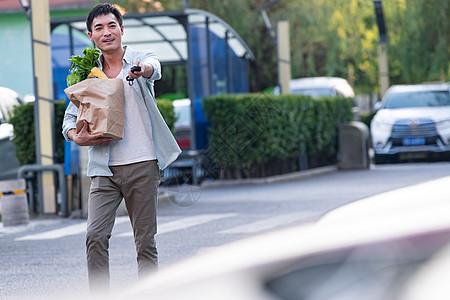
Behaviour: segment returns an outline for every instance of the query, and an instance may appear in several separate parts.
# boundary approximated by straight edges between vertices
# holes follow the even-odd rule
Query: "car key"
[[[138,72],[142,70],[143,69],[139,66],[134,66],[131,68],[131,72],[133,73],[137,71],[138,71]],[[131,87],[133,85],[133,81],[134,79],[128,76],[127,75],[126,79],[128,82]]]
[[[134,66],[131,68],[131,72],[133,73],[137,71],[138,71],[138,72],[142,70],[143,69],[139,66]]]

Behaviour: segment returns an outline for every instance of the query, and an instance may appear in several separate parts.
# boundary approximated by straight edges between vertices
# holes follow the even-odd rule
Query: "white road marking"
[[[40,233],[27,235],[22,237],[16,238],[15,241],[36,240],[43,240],[56,239],[68,236],[80,234],[86,232],[86,221],[78,224],[68,226],[58,229],[48,231]],[[120,217],[115,219],[115,224],[119,224],[128,221],[127,217],[124,218]]]
[[[267,218],[262,220],[247,224],[239,226],[234,227],[226,230],[221,231],[218,233],[225,234],[241,234],[256,233],[272,229],[281,226],[285,225],[299,221],[310,215],[306,212],[297,212],[295,213],[276,216],[271,218]]]
[[[270,229],[302,220],[308,214],[304,212],[299,212],[283,215],[282,215],[235,227],[218,232],[224,234],[230,234],[255,233],[268,230]],[[238,214],[232,213],[227,213],[225,214],[206,214],[191,216],[160,224],[158,227],[158,233],[159,235],[185,229],[207,223],[212,221],[236,216]],[[67,226],[61,228],[40,233],[32,234],[21,237],[15,239],[15,241],[38,240],[45,240],[56,239],[78,234],[85,233],[86,229],[86,221],[78,224]],[[118,237],[133,237],[131,226],[129,231],[114,235]],[[117,217],[115,223],[116,225],[129,221],[128,217]]]
[[[200,215],[192,216],[169,222],[158,225],[158,235],[159,235],[175,231],[192,227],[216,220],[236,216],[236,214],[230,213],[228,214],[204,214]],[[121,237],[128,237],[133,236],[133,232],[125,232],[117,236]]]

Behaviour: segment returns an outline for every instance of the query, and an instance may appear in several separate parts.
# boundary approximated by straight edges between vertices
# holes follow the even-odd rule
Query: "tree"
[[[353,84],[357,92],[372,92],[378,88],[378,59],[377,54],[378,32],[372,0],[280,0],[266,10],[273,27],[278,19],[289,19],[290,25],[292,77],[322,76],[336,76],[346,78]],[[390,78],[391,83],[416,83],[425,81],[448,80],[450,70],[449,66],[450,38],[450,0],[382,0],[388,34],[388,47]],[[267,87],[277,85],[276,49],[258,9],[269,0],[227,0],[223,1],[201,0],[189,0],[190,7],[206,10],[216,15],[229,24],[243,39],[254,54],[256,59],[251,77],[251,90],[260,91]],[[118,3],[122,5],[130,12],[182,9],[182,0],[119,0]]]
[[[389,53],[390,53],[389,60],[392,83],[417,83],[425,81],[444,81],[449,77],[450,25],[450,3],[446,0],[404,0],[402,1],[391,1],[388,7]]]
[[[278,19],[288,19],[290,24],[292,77],[322,76],[337,76],[347,78],[358,87],[369,90],[377,85],[377,49],[376,45],[377,39],[375,17],[373,13],[373,7],[371,1],[313,0],[302,1],[281,1],[268,8],[267,13],[274,27]],[[276,84],[277,75],[276,68],[276,50],[259,12],[259,8],[268,1],[224,1],[219,3],[215,1],[193,0],[189,2],[194,6],[210,11],[228,22],[242,37],[256,56],[256,76],[252,79],[257,82],[251,86],[256,90],[260,90],[268,86]]]

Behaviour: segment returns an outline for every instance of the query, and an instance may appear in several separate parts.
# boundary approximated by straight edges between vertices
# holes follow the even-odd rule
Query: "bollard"
[[[25,190],[26,184],[24,179],[19,179],[17,180],[12,180],[0,181],[0,201],[2,214],[2,218],[3,226],[5,227],[9,226],[24,225],[29,223],[29,216],[28,209],[27,196]]]
[[[339,167],[342,169],[366,169],[370,167],[369,146],[369,131],[367,125],[361,122],[352,121],[339,127],[339,152],[340,156]]]

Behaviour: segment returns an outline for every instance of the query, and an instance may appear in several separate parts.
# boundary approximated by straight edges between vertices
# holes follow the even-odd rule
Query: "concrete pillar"
[[[278,20],[277,23],[277,52],[278,74],[278,78],[280,89],[280,94],[290,94],[290,88],[289,84],[291,79],[291,72],[290,49],[289,20]]]
[[[36,156],[37,164],[46,165],[52,165],[54,162],[54,150],[53,139],[54,135],[53,116],[53,82],[51,52],[50,17],[48,0],[31,0],[31,22],[33,66],[35,98],[35,109],[34,113],[35,121],[36,151]],[[42,198],[43,207],[39,208],[41,213],[56,213],[55,180],[54,175],[52,171],[47,171],[42,173],[38,178],[39,190],[38,198]]]

